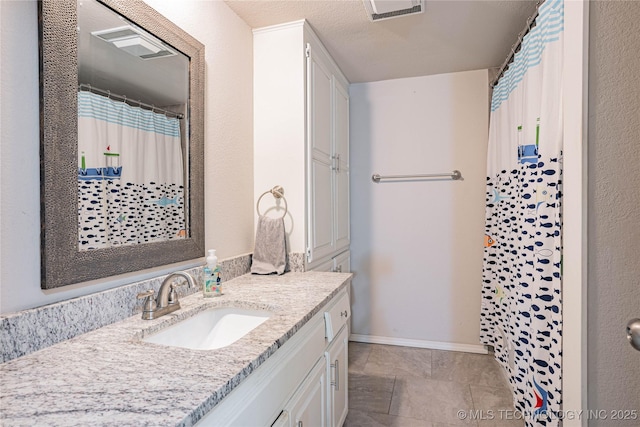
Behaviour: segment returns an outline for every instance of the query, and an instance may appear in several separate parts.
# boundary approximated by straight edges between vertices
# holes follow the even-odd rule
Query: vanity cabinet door
[[[324,61],[324,57],[309,46],[307,52],[307,67],[308,137],[309,161],[308,170],[309,176],[308,201],[309,205],[308,232],[308,259],[310,263],[332,254],[335,250],[335,243],[333,218],[335,205],[333,187],[334,177],[332,125],[332,75]]]
[[[327,376],[329,380],[327,396],[328,400],[328,419],[330,427],[341,427],[345,421],[348,410],[348,328],[344,326],[325,354],[327,359]]]
[[[326,417],[327,413],[326,396],[326,391],[327,387],[326,380],[325,359],[323,356],[316,365],[288,405],[291,422],[291,427],[326,427]]]
[[[349,101],[348,89],[330,71],[330,66],[325,63],[327,59],[310,46],[307,51],[308,93],[308,136],[310,157],[309,162],[309,180],[308,197],[309,209],[308,250],[307,263],[312,264],[324,258],[331,257],[350,246],[349,197]]]

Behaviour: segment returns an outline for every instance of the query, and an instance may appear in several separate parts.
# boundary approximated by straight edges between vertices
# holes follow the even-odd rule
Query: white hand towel
[[[276,274],[280,275],[284,273],[287,259],[285,229],[283,218],[269,218],[265,216],[260,216],[258,220],[255,243],[255,248],[252,259],[251,273],[256,274]]]

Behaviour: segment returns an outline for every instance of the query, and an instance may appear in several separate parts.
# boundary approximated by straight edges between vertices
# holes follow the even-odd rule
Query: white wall
[[[351,200],[353,295],[352,333],[372,342],[407,343],[401,340],[415,340],[414,345],[482,351],[478,343],[484,224],[484,210],[488,129],[488,71],[475,71],[350,85]],[[373,173],[384,175],[450,172],[458,168],[464,177],[463,181],[438,181],[396,182],[375,184],[370,180]]]
[[[306,210],[305,151],[305,78],[304,58],[301,54],[304,44],[302,24],[289,26],[287,30],[276,31],[260,30],[254,36],[254,165],[254,200],[258,200],[263,193],[278,185],[284,188],[288,211],[284,219],[287,236],[287,248],[289,252],[303,253],[306,249],[306,231],[304,218]],[[275,200],[271,195],[266,195],[260,202],[260,213],[272,217],[282,216],[284,204]],[[259,217],[254,208],[256,226]],[[270,114],[274,110],[278,114]]]
[[[40,289],[39,233],[40,229],[39,190],[39,135],[37,14],[36,1],[14,1],[0,0],[0,29],[2,67],[0,71],[1,110],[0,147],[0,237],[0,313],[6,313],[47,304],[87,294],[161,274],[176,268],[201,263],[200,259],[193,262],[149,270],[62,288],[62,290],[44,291]],[[190,0],[177,2],[168,0],[148,0],[147,2],[200,41],[206,46],[205,147],[205,208],[206,248],[216,248],[221,259],[253,251],[253,217],[252,34],[250,28],[221,1]]]

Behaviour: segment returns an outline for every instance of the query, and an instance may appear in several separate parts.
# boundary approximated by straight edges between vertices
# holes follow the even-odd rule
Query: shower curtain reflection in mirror
[[[186,237],[184,194],[184,172],[179,120],[86,91],[78,91],[78,210],[79,250],[99,249],[108,247],[156,242]]]

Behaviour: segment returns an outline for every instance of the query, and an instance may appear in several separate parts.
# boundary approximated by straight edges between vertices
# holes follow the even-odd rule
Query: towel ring
[[[262,216],[259,210],[259,205],[262,198],[266,195],[270,193],[277,199],[283,199],[285,207],[285,211],[281,218],[284,218],[288,212],[288,207],[286,199],[284,196],[284,188],[278,185],[267,191],[262,194],[259,198],[256,204],[256,209],[258,216]]]

